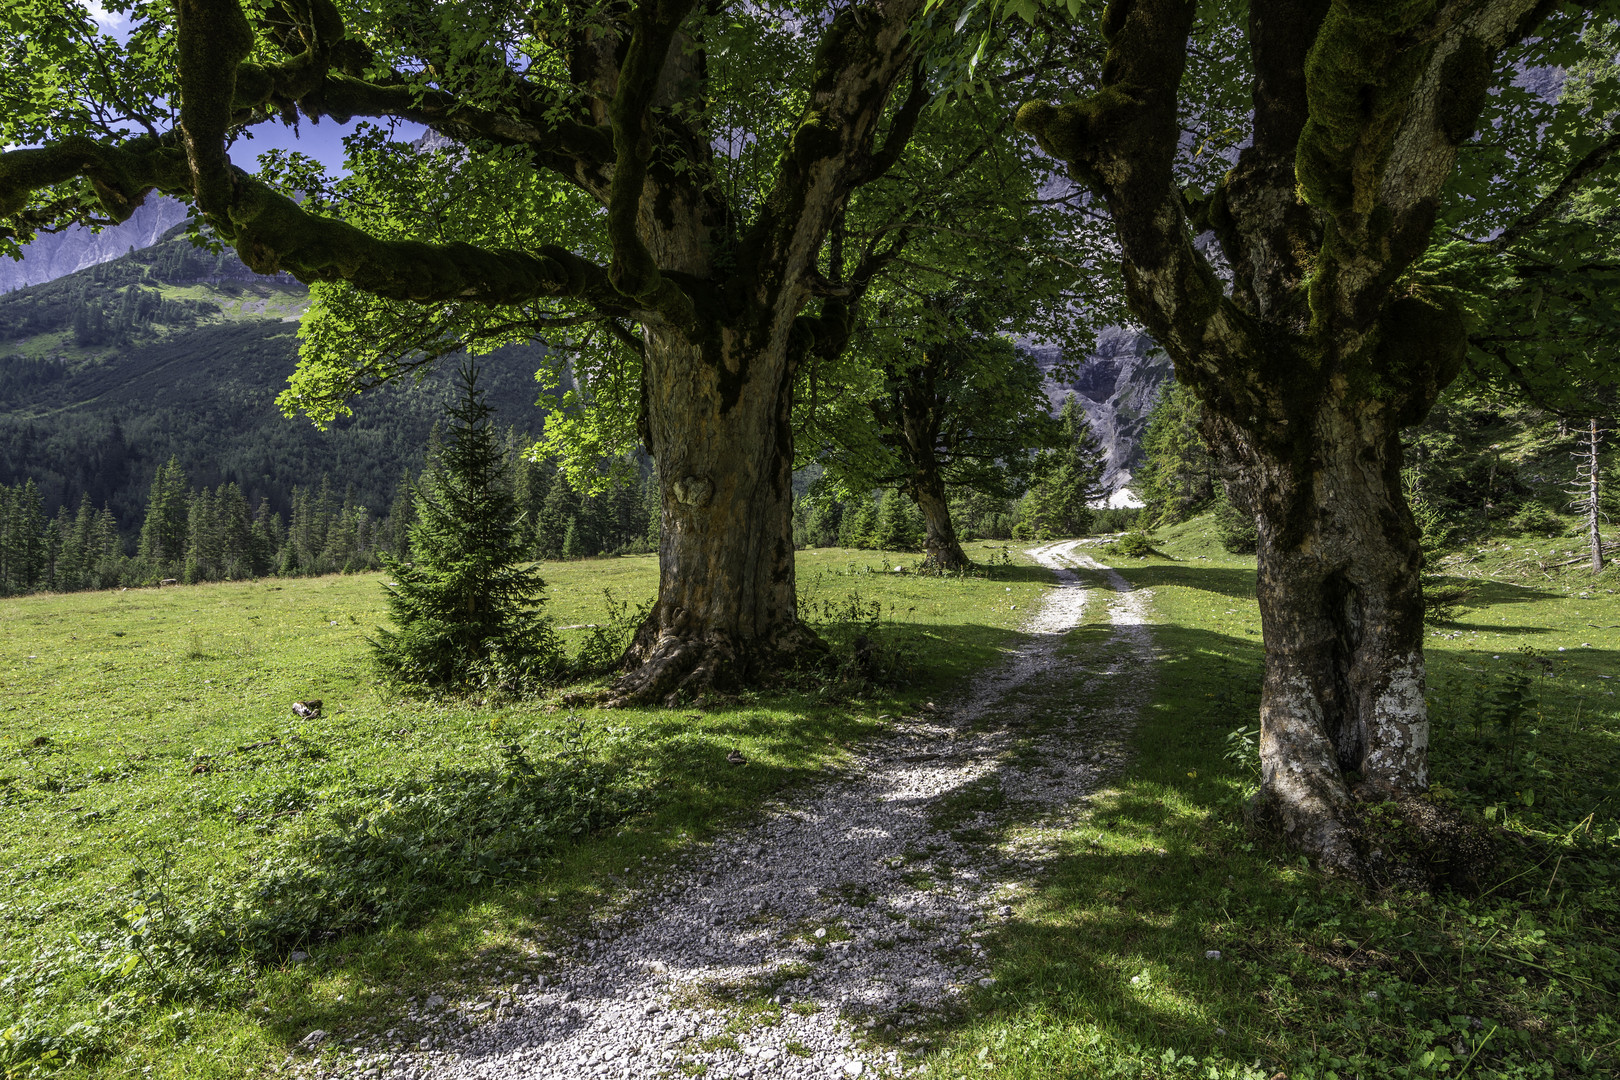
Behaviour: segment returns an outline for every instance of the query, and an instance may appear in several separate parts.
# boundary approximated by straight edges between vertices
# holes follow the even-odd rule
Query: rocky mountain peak
[[[22,260],[0,258],[0,294],[50,281],[154,245],[171,229],[189,218],[189,207],[173,198],[152,195],[124,223],[103,228],[99,233],[85,226],[74,226],[59,232],[42,234],[26,247]]]
[[[1067,360],[1071,365],[1076,360],[1059,345],[1031,343],[1024,346],[1050,375],[1046,390],[1056,412],[1070,392],[1076,393],[1106,457],[1103,483],[1113,505],[1140,505],[1130,487],[1131,477],[1142,461],[1142,440],[1150,413],[1163,387],[1174,378],[1169,356],[1140,330],[1111,325],[1098,333],[1092,347],[1066,377],[1054,370]]]

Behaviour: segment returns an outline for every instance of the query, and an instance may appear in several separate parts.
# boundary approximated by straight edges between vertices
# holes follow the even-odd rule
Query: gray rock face
[[[1113,495],[1127,488],[1142,459],[1142,440],[1149,415],[1163,387],[1173,379],[1170,357],[1143,332],[1116,326],[1099,331],[1095,345],[1069,382],[1048,382],[1048,392],[1055,412],[1071,390],[1078,394],[1092,429],[1104,449],[1106,462],[1103,480],[1104,489]],[[1026,348],[1041,361],[1043,369],[1049,371],[1063,359],[1062,346],[1029,344]]]
[[[145,248],[154,244],[170,229],[186,220],[190,212],[185,205],[171,198],[152,195],[122,224],[105,228],[99,234],[85,227],[76,226],[58,233],[42,234],[26,248],[21,262],[0,256],[0,293],[46,282],[126,254],[129,250]]]

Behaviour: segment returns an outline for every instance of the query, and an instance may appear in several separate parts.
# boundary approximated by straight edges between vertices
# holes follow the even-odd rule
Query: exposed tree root
[[[768,681],[771,674],[823,655],[828,649],[820,637],[800,622],[764,641],[743,639],[731,633],[712,630],[698,637],[681,635],[669,628],[658,628],[651,619],[641,627],[624,658],[622,675],[613,684],[605,704],[610,707],[655,703],[673,707],[688,695],[695,697],[711,692],[726,692]]]
[[[1324,816],[1304,828],[1293,813],[1293,829],[1287,827],[1277,800],[1261,791],[1244,809],[1250,828],[1310,857],[1320,870],[1376,888],[1427,890],[1443,888],[1471,894],[1487,881],[1499,855],[1488,831],[1462,814],[1422,796],[1399,792],[1389,785],[1370,780],[1356,785],[1338,813]]]

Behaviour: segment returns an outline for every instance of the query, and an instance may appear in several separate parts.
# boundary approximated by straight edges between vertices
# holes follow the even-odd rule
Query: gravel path
[[[352,1048],[315,1062],[316,1075],[406,1078],[641,1078],[685,1076],[704,1066],[706,1080],[897,1075],[925,1051],[919,1024],[961,1004],[973,984],[992,985],[978,938],[1014,909],[1006,903],[1037,877],[1055,835],[1105,775],[1123,763],[1123,739],[1151,687],[1153,653],[1145,618],[1147,596],[1087,556],[1071,541],[1029,551],[1058,582],[1023,628],[1027,640],[949,709],[902,719],[847,770],[793,805],[717,842],[597,931],[553,979],[530,976],[474,1003],[426,999],[412,1017],[432,1033],[412,1047]],[[1077,662],[1060,654],[1066,637],[1093,603],[1106,603],[1115,634],[1097,654],[1108,661],[1076,680]],[[1080,713],[1072,698],[1102,687],[1109,706]],[[1021,731],[1031,695],[1053,721]],[[1105,588],[1085,587],[1074,568],[1090,570]]]

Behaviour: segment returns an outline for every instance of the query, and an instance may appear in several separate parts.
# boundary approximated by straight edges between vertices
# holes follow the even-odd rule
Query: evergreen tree
[[[561,547],[562,558],[571,559],[583,558],[587,553],[585,543],[582,537],[583,530],[580,528],[577,516],[569,519],[564,532],[564,537]]]
[[[853,505],[845,508],[839,529],[838,540],[839,545],[844,547],[869,548],[873,546],[877,523],[877,510],[873,497],[859,497]]]
[[[104,506],[95,516],[91,532],[92,540],[89,546],[94,554],[89,588],[111,588],[124,580],[128,571],[128,561],[116,520],[110,509]]]
[[[397,630],[380,628],[372,643],[381,670],[402,682],[442,689],[471,688],[481,683],[511,689],[532,685],[557,671],[561,649],[541,612],[543,580],[527,565],[528,546],[520,528],[505,456],[488,419],[492,412],[478,387],[475,367],[461,369],[462,396],[451,411],[451,435],[415,490],[416,522],[409,537],[414,561],[409,565],[390,556],[383,563],[398,582],[386,588],[386,602]]]
[[[397,560],[410,561],[409,531],[413,521],[411,491],[414,484],[407,468],[401,476],[380,542],[383,549]]]
[[[215,496],[218,548],[218,577],[223,580],[237,580],[255,574],[254,559],[255,542],[248,503],[235,481],[221,485]]]
[[[159,578],[173,575],[186,555],[189,532],[189,484],[177,458],[172,456],[158,471],[154,479],[139,540],[138,556],[148,577]]]
[[[1009,499],[980,491],[970,491],[951,504],[952,518],[958,523],[960,535],[965,539],[1009,539],[1012,535],[1012,529],[1015,520],[1013,506]]]
[[[646,524],[646,531],[642,535],[645,540],[648,551],[658,551],[658,544],[664,537],[664,501],[658,491],[658,471],[655,467],[642,481],[642,519]]]
[[[1216,497],[1214,462],[1200,431],[1202,409],[1195,394],[1182,384],[1172,384],[1160,397],[1151,414],[1143,440],[1144,462],[1135,485],[1152,518],[1165,525],[1183,521],[1206,508]]]
[[[535,529],[536,545],[542,558],[553,559],[564,556],[564,543],[570,524],[580,512],[581,500],[564,474],[559,472],[554,478],[546,497]]]
[[[16,563],[16,591],[23,592],[35,590],[45,584],[49,566],[44,503],[37,484],[31,477],[18,488],[14,519]]]
[[[891,551],[914,551],[921,549],[923,534],[923,524],[920,512],[913,501],[906,498],[895,489],[883,493],[872,538],[875,547]]]
[[[1071,392],[1066,399],[1059,418],[1061,433],[1058,449],[1042,456],[1036,471],[1036,480],[1019,504],[1012,534],[1021,539],[1045,540],[1053,537],[1083,535],[1091,529],[1095,513],[1090,504],[1102,498],[1101,476],[1104,464],[1102,452],[1076,395]]]
[[[25,593],[49,584],[49,546],[45,535],[47,526],[43,503],[37,485],[30,479],[12,489],[0,484],[0,595]]]
[[[182,579],[187,585],[217,578],[218,549],[216,500],[212,491],[205,489],[190,495],[188,513],[188,537]]]
[[[1101,499],[1104,494],[1101,482],[1104,460],[1102,448],[1090,428],[1089,421],[1076,393],[1069,392],[1058,418],[1063,438],[1056,457],[1056,469],[1047,503],[1048,525],[1056,535],[1080,536],[1090,530],[1093,517],[1091,504]]]
[[[251,573],[256,577],[270,573],[276,566],[276,556],[284,541],[285,533],[281,516],[273,512],[267,499],[261,499],[254,513],[250,536]]]
[[[77,591],[89,587],[91,530],[94,522],[94,511],[88,493],[81,496],[76,514],[70,517],[65,502],[59,511],[57,519],[57,529],[60,538],[54,566],[52,586],[59,591]]]
[[[319,559],[324,572],[336,570],[351,571],[363,563],[364,558],[359,545],[360,519],[364,514],[364,508],[356,506],[354,502],[354,489],[351,484],[346,491],[343,503],[325,528],[325,542]]]
[[[313,521],[314,509],[312,496],[307,486],[295,486],[292,492],[290,517],[286,537],[278,557],[278,572],[284,575],[315,572],[315,557],[318,550],[312,547],[316,528]]]

